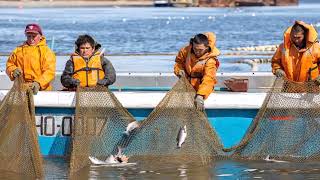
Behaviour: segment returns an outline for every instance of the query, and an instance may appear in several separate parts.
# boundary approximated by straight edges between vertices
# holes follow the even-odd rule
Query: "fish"
[[[102,161],[94,157],[89,156],[89,159],[93,165],[104,166],[114,167],[118,167],[133,166],[137,164],[138,163],[120,163],[117,161],[115,161],[115,159],[113,155],[112,155],[108,157],[106,161]]]
[[[111,155],[104,161],[100,160],[94,157],[89,156],[89,160],[90,160],[92,164],[99,165],[103,165],[113,163],[118,163],[118,162],[113,155]]]
[[[274,162],[283,163],[288,161],[274,160],[276,159],[270,159],[270,155],[266,155],[268,156],[263,160],[270,162]]]
[[[180,128],[177,138],[177,148],[181,148],[183,143],[184,143],[187,136],[187,131],[186,124],[184,127],[180,127]]]
[[[120,146],[116,147],[118,148],[118,153],[114,156],[116,157],[120,157],[124,155],[122,153],[124,149],[125,148],[121,148]]]
[[[129,123],[127,127],[126,126],[126,131],[124,131],[124,134],[129,135],[131,131],[139,127],[140,125],[138,121],[134,121],[134,122]]]

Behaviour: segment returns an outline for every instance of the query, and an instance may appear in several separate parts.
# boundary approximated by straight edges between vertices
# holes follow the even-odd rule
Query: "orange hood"
[[[298,24],[302,26],[306,29],[307,29],[306,36],[306,49],[308,49],[316,42],[318,38],[318,34],[316,30],[313,26],[306,23],[302,21],[295,21],[295,24]],[[291,41],[290,34],[293,26],[291,26],[285,31],[284,36],[284,47],[287,49],[289,49],[291,45],[292,42]]]
[[[209,41],[209,45],[211,49],[210,55],[211,54],[212,56],[216,56],[220,55],[220,52],[218,48],[216,48],[216,35],[212,32],[207,32],[203,34],[206,35]]]

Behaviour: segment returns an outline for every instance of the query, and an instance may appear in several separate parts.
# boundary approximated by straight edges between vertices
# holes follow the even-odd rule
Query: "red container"
[[[224,81],[224,83],[229,90],[235,92],[247,92],[248,90],[248,79],[238,78],[230,78],[232,79],[228,79]]]

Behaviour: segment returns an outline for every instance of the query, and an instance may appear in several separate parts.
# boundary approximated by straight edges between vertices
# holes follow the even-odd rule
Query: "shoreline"
[[[77,8],[94,7],[98,8],[99,7],[116,7],[114,8],[121,7],[156,7],[154,4],[154,0],[91,0],[87,1],[83,0],[72,0],[68,1],[62,0],[0,0],[0,8],[16,8],[20,9],[27,8]],[[227,7],[235,7],[234,4],[211,4],[205,4],[205,3],[200,5],[200,7],[214,7],[218,8]],[[294,4],[288,4],[283,3],[278,5],[282,6],[291,6]],[[185,7],[185,4],[181,6],[181,3],[178,3],[173,6],[180,7]],[[246,7],[252,6],[253,5],[247,4]],[[269,5],[266,6],[270,6],[270,3]]]
[[[128,1],[124,0],[104,1],[53,1],[51,0],[45,1],[2,1],[0,0],[0,8],[16,8],[20,9],[27,8],[73,8],[94,7],[154,7],[153,1],[151,0],[144,0]]]

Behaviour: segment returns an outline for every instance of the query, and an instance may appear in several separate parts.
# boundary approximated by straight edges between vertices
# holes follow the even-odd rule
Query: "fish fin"
[[[265,159],[266,160],[270,160],[270,155],[267,155]]]
[[[118,152],[116,156],[121,156],[124,149],[125,148],[121,148],[120,146],[117,146],[118,150]]]
[[[105,162],[98,159],[94,157],[89,156],[89,159],[92,164],[96,164],[97,165],[101,164],[105,164]]]
[[[122,133],[126,135],[129,136],[129,132],[125,131]]]

